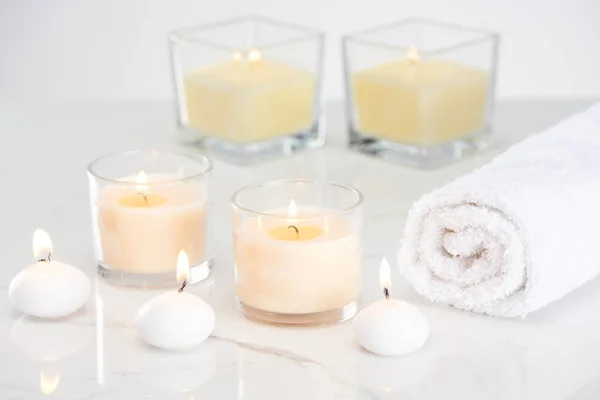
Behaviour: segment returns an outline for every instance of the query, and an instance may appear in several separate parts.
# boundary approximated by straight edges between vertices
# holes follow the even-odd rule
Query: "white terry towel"
[[[524,141],[515,145],[487,165],[452,182],[422,197],[410,210],[399,256],[400,270],[417,291],[430,300],[445,303],[463,309],[502,317],[523,316],[558,299],[600,274],[600,103],[586,111]]]

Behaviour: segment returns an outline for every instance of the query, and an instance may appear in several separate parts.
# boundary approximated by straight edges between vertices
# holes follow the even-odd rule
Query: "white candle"
[[[236,275],[236,295],[243,304],[263,311],[286,314],[304,314],[321,312],[341,308],[355,301],[359,295],[361,283],[361,256],[357,231],[350,221],[342,217],[326,216],[329,210],[316,208],[298,207],[293,200],[287,210],[289,218],[258,218],[246,220],[234,229],[234,255]],[[266,214],[282,215],[286,210],[274,210]],[[317,217],[306,220],[311,214]]]
[[[185,252],[181,251],[178,257],[177,266],[177,280],[183,282],[180,290],[167,292],[153,298],[143,305],[139,311],[136,324],[140,337],[149,344],[157,347],[174,350],[191,348],[203,342],[213,330],[215,321],[215,315],[211,307],[200,298],[184,291],[185,286],[189,280],[189,262]]]
[[[362,347],[373,353],[385,356],[395,356],[404,355],[416,351],[426,342],[429,335],[429,323],[416,306],[406,302],[389,298],[389,289],[391,285],[390,268],[387,259],[383,258],[380,269],[380,279],[385,296],[384,300],[371,304],[360,312],[357,316],[354,323],[355,336]]]
[[[202,187],[190,182],[179,182],[171,184],[160,183],[181,179],[174,175],[147,175],[142,170],[136,178],[136,185],[110,185],[103,189],[98,200],[97,221],[100,239],[97,250],[103,263],[112,269],[129,273],[146,274],[167,273],[173,271],[175,266],[173,262],[181,249],[185,250],[193,266],[202,262],[205,256],[206,232],[206,194]],[[131,182],[133,178],[124,178],[122,180]]]
[[[54,318],[66,316],[80,309],[86,303],[91,291],[90,281],[82,271],[67,264],[51,260],[52,244],[50,237],[45,231],[39,229],[34,232],[33,243],[34,257],[39,261],[19,273],[11,282],[9,288],[9,297],[15,307],[26,314],[44,318]]]

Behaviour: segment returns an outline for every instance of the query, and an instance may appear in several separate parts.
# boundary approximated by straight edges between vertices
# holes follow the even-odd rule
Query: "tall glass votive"
[[[117,285],[147,287],[177,286],[176,265],[179,252],[183,250],[188,254],[191,270],[190,284],[208,278],[212,263],[209,200],[209,181],[212,164],[210,160],[203,156],[164,151],[131,151],[104,156],[89,164],[88,171],[95,254],[100,275],[109,282]]]
[[[491,32],[431,21],[414,19],[407,20],[347,36],[343,40],[347,109],[350,146],[361,152],[405,165],[427,168],[443,165],[488,145],[492,122],[499,36]]]
[[[235,287],[239,310],[248,319],[272,324],[295,325],[327,325],[346,320],[354,316],[361,287],[361,255],[362,195],[356,189],[335,183],[306,180],[285,180],[249,185],[232,196],[233,212]]]
[[[186,141],[209,149],[221,158],[239,164],[290,154],[302,149],[321,146],[324,142],[322,127],[320,98],[323,57],[323,34],[313,30],[261,17],[247,17],[218,23],[176,30],[169,36],[174,86],[177,104],[179,125]]]

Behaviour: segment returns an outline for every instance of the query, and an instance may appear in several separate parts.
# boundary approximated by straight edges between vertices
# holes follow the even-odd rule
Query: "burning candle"
[[[416,47],[411,47],[403,59],[379,65],[358,72],[352,75],[353,98],[358,116],[359,129],[375,138],[414,145],[436,145],[463,137],[481,128],[484,125],[489,78],[485,71],[448,60],[437,59],[422,59]]]
[[[301,217],[312,214],[317,215],[325,211],[313,208],[301,208],[301,216],[293,199],[289,205],[286,218],[275,220],[259,218],[255,221],[250,221],[235,232],[235,261],[237,282],[236,291],[238,298],[244,305],[273,313],[302,314],[322,312],[343,307],[357,299],[360,287],[360,263],[357,236],[349,224],[343,220],[337,220],[325,230],[326,216],[305,220]]]
[[[234,196],[234,262],[238,305],[243,314],[250,319],[268,322],[301,325],[321,325],[334,323],[353,317],[361,285],[360,213],[361,195],[354,189],[328,182],[289,180],[252,185],[240,190]]]
[[[179,290],[166,292],[151,299],[140,308],[136,324],[137,329],[141,338],[151,345],[162,348],[174,350],[191,348],[203,342],[213,330],[215,321],[215,315],[211,307],[199,297],[184,291],[190,278],[188,255],[182,250],[179,254],[177,264],[177,280],[182,283]]]
[[[192,283],[205,279],[211,271],[212,255],[210,248],[209,182],[212,162],[204,156],[166,151],[149,150],[145,151],[133,151],[111,154],[93,161],[88,168],[95,253],[100,275],[111,283],[120,285],[148,287],[171,287],[175,285],[175,261],[180,250],[184,250],[189,257]]]
[[[417,307],[409,303],[399,300],[390,298],[389,293],[391,283],[389,262],[384,258],[380,266],[380,280],[385,299],[372,304],[361,311],[357,316],[354,323],[355,336],[362,347],[375,354],[386,356],[395,356],[404,355],[416,351],[426,342],[429,335],[429,324],[427,320]]]
[[[316,76],[307,70],[280,62],[264,58],[258,49],[251,49],[246,52],[234,52],[231,59],[226,62],[188,72],[182,81],[185,93],[185,108],[187,112],[187,123],[198,132],[234,143],[245,143],[269,139],[297,132],[310,126],[313,120],[316,82]]]
[[[99,200],[98,223],[100,235],[103,263],[118,271],[140,274],[168,273],[173,271],[173,261],[180,249],[185,249],[194,264],[203,259],[205,250],[206,212],[205,198],[202,189],[193,184],[179,183],[164,186],[161,182],[178,179],[174,176],[158,175],[146,175],[145,171],[140,171],[135,179],[137,184],[128,186],[118,185],[109,186],[104,189]]]
[[[34,256],[39,261],[20,272],[11,282],[9,288],[9,297],[15,307],[26,314],[44,318],[54,318],[66,316],[80,309],[86,302],[90,294],[91,288],[89,279],[82,271],[70,265],[56,261],[51,259],[52,249],[52,244],[49,234],[38,228],[33,235],[33,246]]]

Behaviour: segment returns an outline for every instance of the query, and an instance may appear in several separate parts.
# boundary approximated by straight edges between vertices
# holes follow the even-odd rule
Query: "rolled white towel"
[[[424,196],[414,204],[409,213],[399,256],[400,270],[418,293],[433,301],[442,302],[463,309],[502,317],[523,316],[560,298],[600,274],[600,103],[590,109],[512,147],[485,166],[450,183]]]

